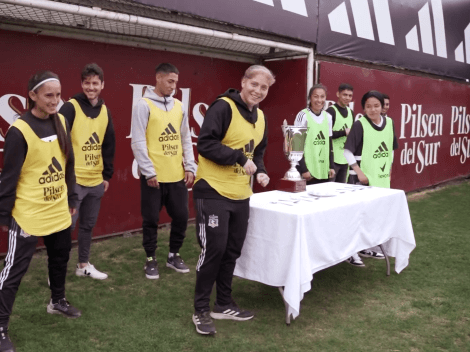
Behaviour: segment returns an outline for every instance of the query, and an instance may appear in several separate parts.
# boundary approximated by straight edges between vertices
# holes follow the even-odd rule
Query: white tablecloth
[[[389,256],[395,257],[395,270],[398,274],[408,265],[410,252],[416,247],[406,196],[404,192],[400,190],[367,187],[361,190],[347,191],[332,197],[323,197],[313,202],[301,201],[292,206],[269,203],[282,198],[289,198],[291,193],[276,191],[254,194],[250,200],[250,217],[247,235],[241,255],[237,262],[234,275],[251,280],[278,287],[284,286],[284,298],[289,306],[288,312],[295,318],[299,315],[300,304],[305,292],[310,290],[314,273],[343,261],[358,251],[382,244],[384,249]],[[343,184],[331,182],[307,187],[307,193],[314,190],[333,191],[348,187]]]

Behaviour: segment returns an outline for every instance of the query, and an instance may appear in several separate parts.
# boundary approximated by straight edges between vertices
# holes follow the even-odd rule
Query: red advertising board
[[[51,70],[61,76],[62,98],[66,100],[80,91],[80,71],[86,63],[95,62],[105,70],[105,87],[101,95],[112,112],[116,135],[115,173],[110,183],[110,188],[103,199],[99,219],[94,231],[95,236],[141,228],[140,201],[140,189],[130,144],[131,113],[133,105],[140,99],[144,86],[155,84],[154,68],[161,62],[170,62],[176,65],[180,72],[176,98],[181,100],[190,117],[190,125],[195,145],[206,109],[218,95],[230,88],[240,88],[241,77],[249,64],[190,55],[50,37],[0,30],[0,40],[3,49],[0,61],[3,73],[0,83],[0,149],[3,149],[3,137],[9,126],[16,119],[15,115],[26,108],[26,88],[29,77],[39,70]],[[270,65],[278,79],[261,108],[265,111],[270,129],[270,144],[266,153],[266,165],[273,180],[279,179],[288,168],[288,164],[282,153],[282,138],[280,126],[284,118],[292,121],[297,111],[305,105],[306,87],[306,60],[294,60]],[[0,254],[7,251],[7,237],[5,233],[0,233]],[[171,221],[165,212],[161,214],[161,223]],[[190,191],[190,211],[193,218],[192,195]]]
[[[395,130],[399,143],[399,148],[395,151],[391,187],[407,191],[414,190],[442,182],[456,177],[470,174],[470,86],[447,81],[388,72],[334,63],[322,62],[320,66],[320,81],[328,87],[330,104],[334,102],[338,85],[343,82],[354,85],[353,109],[357,117],[362,111],[360,101],[364,93],[374,89],[390,95],[390,109],[388,114],[393,119]]]

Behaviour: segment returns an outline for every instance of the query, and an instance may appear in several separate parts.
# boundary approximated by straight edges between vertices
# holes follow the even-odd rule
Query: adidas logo
[[[325,137],[322,131],[320,131],[317,136],[313,143],[315,145],[325,145],[326,141],[325,143]]]
[[[282,7],[283,10],[297,14],[303,16],[308,17],[305,0],[280,0]],[[273,0],[252,0],[256,2],[257,2],[274,7],[275,5]]]
[[[388,149],[385,143],[383,142],[379,145],[378,149],[374,152],[373,158],[375,159],[383,157],[388,157],[389,153],[388,154]]]
[[[97,150],[101,150],[101,147],[100,140],[96,132],[93,132],[93,133],[85,143],[83,147],[82,146],[82,151],[88,151]]]
[[[179,136],[177,132],[170,122],[168,125],[162,133],[158,140],[161,142],[168,141],[179,140]]]
[[[56,182],[65,177],[62,167],[58,161],[55,157],[53,157],[51,163],[48,167],[42,174],[42,175],[39,179],[39,183],[42,184]]]

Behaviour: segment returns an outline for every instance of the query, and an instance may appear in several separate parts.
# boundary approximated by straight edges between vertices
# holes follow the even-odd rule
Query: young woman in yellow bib
[[[42,237],[47,250],[51,297],[46,311],[51,314],[61,314],[67,317],[75,318],[80,316],[81,312],[69,304],[65,297],[65,280],[71,245],[71,216],[75,211],[77,197],[74,191],[75,179],[73,154],[71,145],[69,128],[63,116],[56,112],[61,96],[61,86],[58,76],[51,72],[45,71],[32,76],[28,83],[28,105],[31,109],[11,125],[6,136],[4,150],[4,166],[0,179],[0,224],[9,235],[9,246],[4,268],[0,275],[0,351],[16,351],[7,334],[9,320],[19,285],[23,276],[26,272],[38,242],[38,237]]]

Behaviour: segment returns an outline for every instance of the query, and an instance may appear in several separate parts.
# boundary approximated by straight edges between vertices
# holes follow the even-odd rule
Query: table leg
[[[290,326],[290,317],[292,315],[288,313],[289,309],[289,305],[288,304],[285,300],[283,295],[284,293],[283,287],[279,287],[279,290],[284,302],[285,306],[286,326]]]
[[[387,268],[387,276],[390,276],[390,263],[389,258],[385,251],[384,250],[382,245],[380,244],[379,246],[383,254],[384,254]]]

